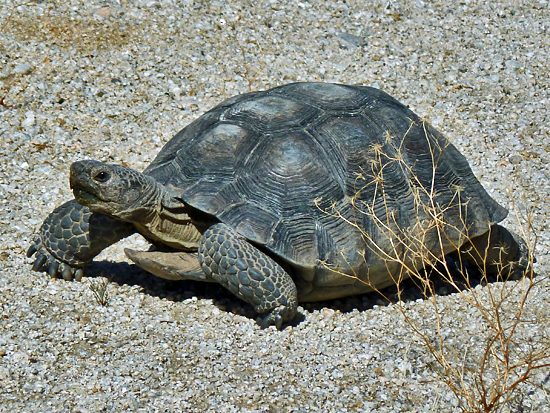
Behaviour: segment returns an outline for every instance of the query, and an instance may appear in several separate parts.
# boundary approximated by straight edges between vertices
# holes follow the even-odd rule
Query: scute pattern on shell
[[[381,233],[378,222],[392,222],[397,234],[427,218],[426,212],[418,209],[418,201],[427,202],[425,191],[432,191],[437,207],[444,211],[450,225],[467,225],[471,235],[485,233],[490,222],[498,222],[506,216],[506,210],[493,201],[474,176],[466,159],[442,136],[403,105],[382,91],[369,87],[314,83],[295,83],[265,91],[238,96],[219,105],[177,134],[162,150],[145,172],[162,182],[181,188],[183,199],[196,208],[212,215],[234,228],[242,235],[303,269],[326,265],[347,273],[365,269],[380,270],[384,265],[372,249],[390,248],[391,241]],[[451,232],[452,242],[458,242],[459,235]]]

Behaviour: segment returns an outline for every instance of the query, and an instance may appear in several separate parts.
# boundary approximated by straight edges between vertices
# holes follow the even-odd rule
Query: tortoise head
[[[127,167],[90,160],[86,160],[73,163],[70,169],[70,186],[78,203],[87,206],[93,211],[102,213],[125,220],[132,214],[152,208],[158,195],[156,182],[153,178]]]
[[[180,197],[181,191],[171,186],[165,186],[158,182],[154,178],[124,166],[109,164],[91,160],[72,163],[70,170],[70,184],[77,202],[88,207],[93,211],[102,213],[124,221],[133,223],[139,232],[147,238],[159,241],[176,249],[191,250],[196,250],[201,234],[188,213],[190,208]]]

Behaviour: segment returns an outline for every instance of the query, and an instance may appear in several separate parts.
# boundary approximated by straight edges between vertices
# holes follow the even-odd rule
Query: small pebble
[[[367,44],[367,42],[364,38],[348,33],[339,33],[337,36],[342,46],[342,47],[349,48],[361,47]]]
[[[28,111],[25,115],[25,119],[21,122],[21,126],[24,128],[28,128],[34,125],[36,120],[35,117],[34,112],[30,111]]]
[[[13,70],[14,73],[20,75],[24,75],[28,74],[32,70],[32,66],[31,65],[26,63],[21,63],[23,64],[18,64]]]

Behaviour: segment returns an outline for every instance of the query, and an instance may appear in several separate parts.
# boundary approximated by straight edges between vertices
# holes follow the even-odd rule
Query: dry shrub
[[[533,267],[537,236],[544,224],[536,229],[533,217],[534,207],[523,217],[513,203],[512,209],[521,229],[521,236],[516,236],[497,225],[490,226],[486,236],[471,236],[472,216],[468,217],[468,201],[462,194],[464,188],[454,187],[455,195],[442,202],[438,197],[437,170],[448,141],[432,134],[436,132],[423,122],[422,127],[430,148],[433,166],[431,184],[426,186],[426,179],[419,178],[401,150],[405,138],[398,140],[388,135],[385,143],[372,145],[372,164],[357,177],[356,198],[352,200],[355,215],[352,220],[334,207],[323,212],[343,220],[361,231],[371,257],[375,257],[383,262],[397,287],[397,300],[391,300],[395,296],[369,283],[368,276],[360,279],[389,302],[393,301],[414,334],[433,357],[440,378],[456,396],[459,408],[466,412],[495,412],[519,404],[526,384],[542,387],[543,381],[538,373],[545,373],[550,364],[550,332],[547,327],[548,319],[529,308],[528,302],[537,285],[546,281],[546,276],[535,276]],[[386,186],[391,185],[384,172],[396,167],[409,179],[410,196],[414,197],[414,212],[417,218],[404,227],[400,217],[395,212],[395,203],[386,196]],[[436,288],[436,279],[443,280],[460,299],[480,328],[475,328],[476,337],[468,337],[469,332],[446,324],[448,312]],[[435,323],[417,319],[407,301],[404,283],[408,278],[415,284],[432,307]],[[377,232],[369,234],[360,223],[366,217],[374,222]],[[372,199],[365,199],[363,194],[366,185],[375,186]]]

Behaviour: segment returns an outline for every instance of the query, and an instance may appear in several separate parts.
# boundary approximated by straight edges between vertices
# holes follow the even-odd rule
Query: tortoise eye
[[[104,171],[100,171],[94,175],[94,180],[95,180],[102,183],[107,181],[110,177],[110,175],[108,172]]]

